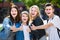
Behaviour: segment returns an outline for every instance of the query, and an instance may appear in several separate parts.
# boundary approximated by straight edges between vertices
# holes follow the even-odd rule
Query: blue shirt
[[[20,31],[20,30],[16,32],[16,40],[24,40],[24,38],[23,31]],[[17,23],[16,26],[16,28],[19,28],[21,24],[22,23]]]

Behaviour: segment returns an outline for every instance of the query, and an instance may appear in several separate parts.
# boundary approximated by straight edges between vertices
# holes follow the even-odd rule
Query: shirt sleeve
[[[9,18],[5,18],[3,21],[3,27],[6,29],[10,29],[9,20]]]
[[[53,22],[54,27],[58,27],[56,28],[60,29],[60,18],[57,16],[55,16],[51,22],[52,24]]]

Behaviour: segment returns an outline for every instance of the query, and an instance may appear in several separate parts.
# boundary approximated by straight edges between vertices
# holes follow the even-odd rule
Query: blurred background
[[[54,5],[55,9],[55,14],[59,16],[60,16],[60,0],[0,0],[0,23],[2,23],[4,18],[9,15],[9,12],[8,12],[12,4],[13,4],[17,5],[20,11],[20,12],[26,10],[28,11],[29,7],[33,5],[37,5],[40,9],[42,16],[43,14],[42,18],[45,20],[47,18],[45,13],[44,10],[44,5],[47,3],[52,3]]]

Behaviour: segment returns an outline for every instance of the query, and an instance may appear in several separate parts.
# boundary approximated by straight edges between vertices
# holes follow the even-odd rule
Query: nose
[[[50,10],[48,9],[45,11],[50,12]]]

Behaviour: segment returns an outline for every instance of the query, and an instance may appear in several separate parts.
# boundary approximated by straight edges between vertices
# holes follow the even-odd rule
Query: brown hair
[[[54,10],[54,8],[53,4],[49,3],[46,3],[45,6],[45,8],[49,6],[51,6]]]
[[[29,15],[28,11],[22,11],[21,13],[21,17],[22,19],[22,14],[26,14],[28,17],[27,26],[29,22]],[[22,20],[21,21],[22,23]]]
[[[17,6],[13,6],[15,7],[11,7],[10,10],[10,20],[14,23],[21,21],[20,20],[20,14],[18,9]],[[14,8],[17,10],[17,15],[15,19],[15,21],[11,14],[11,9]]]

